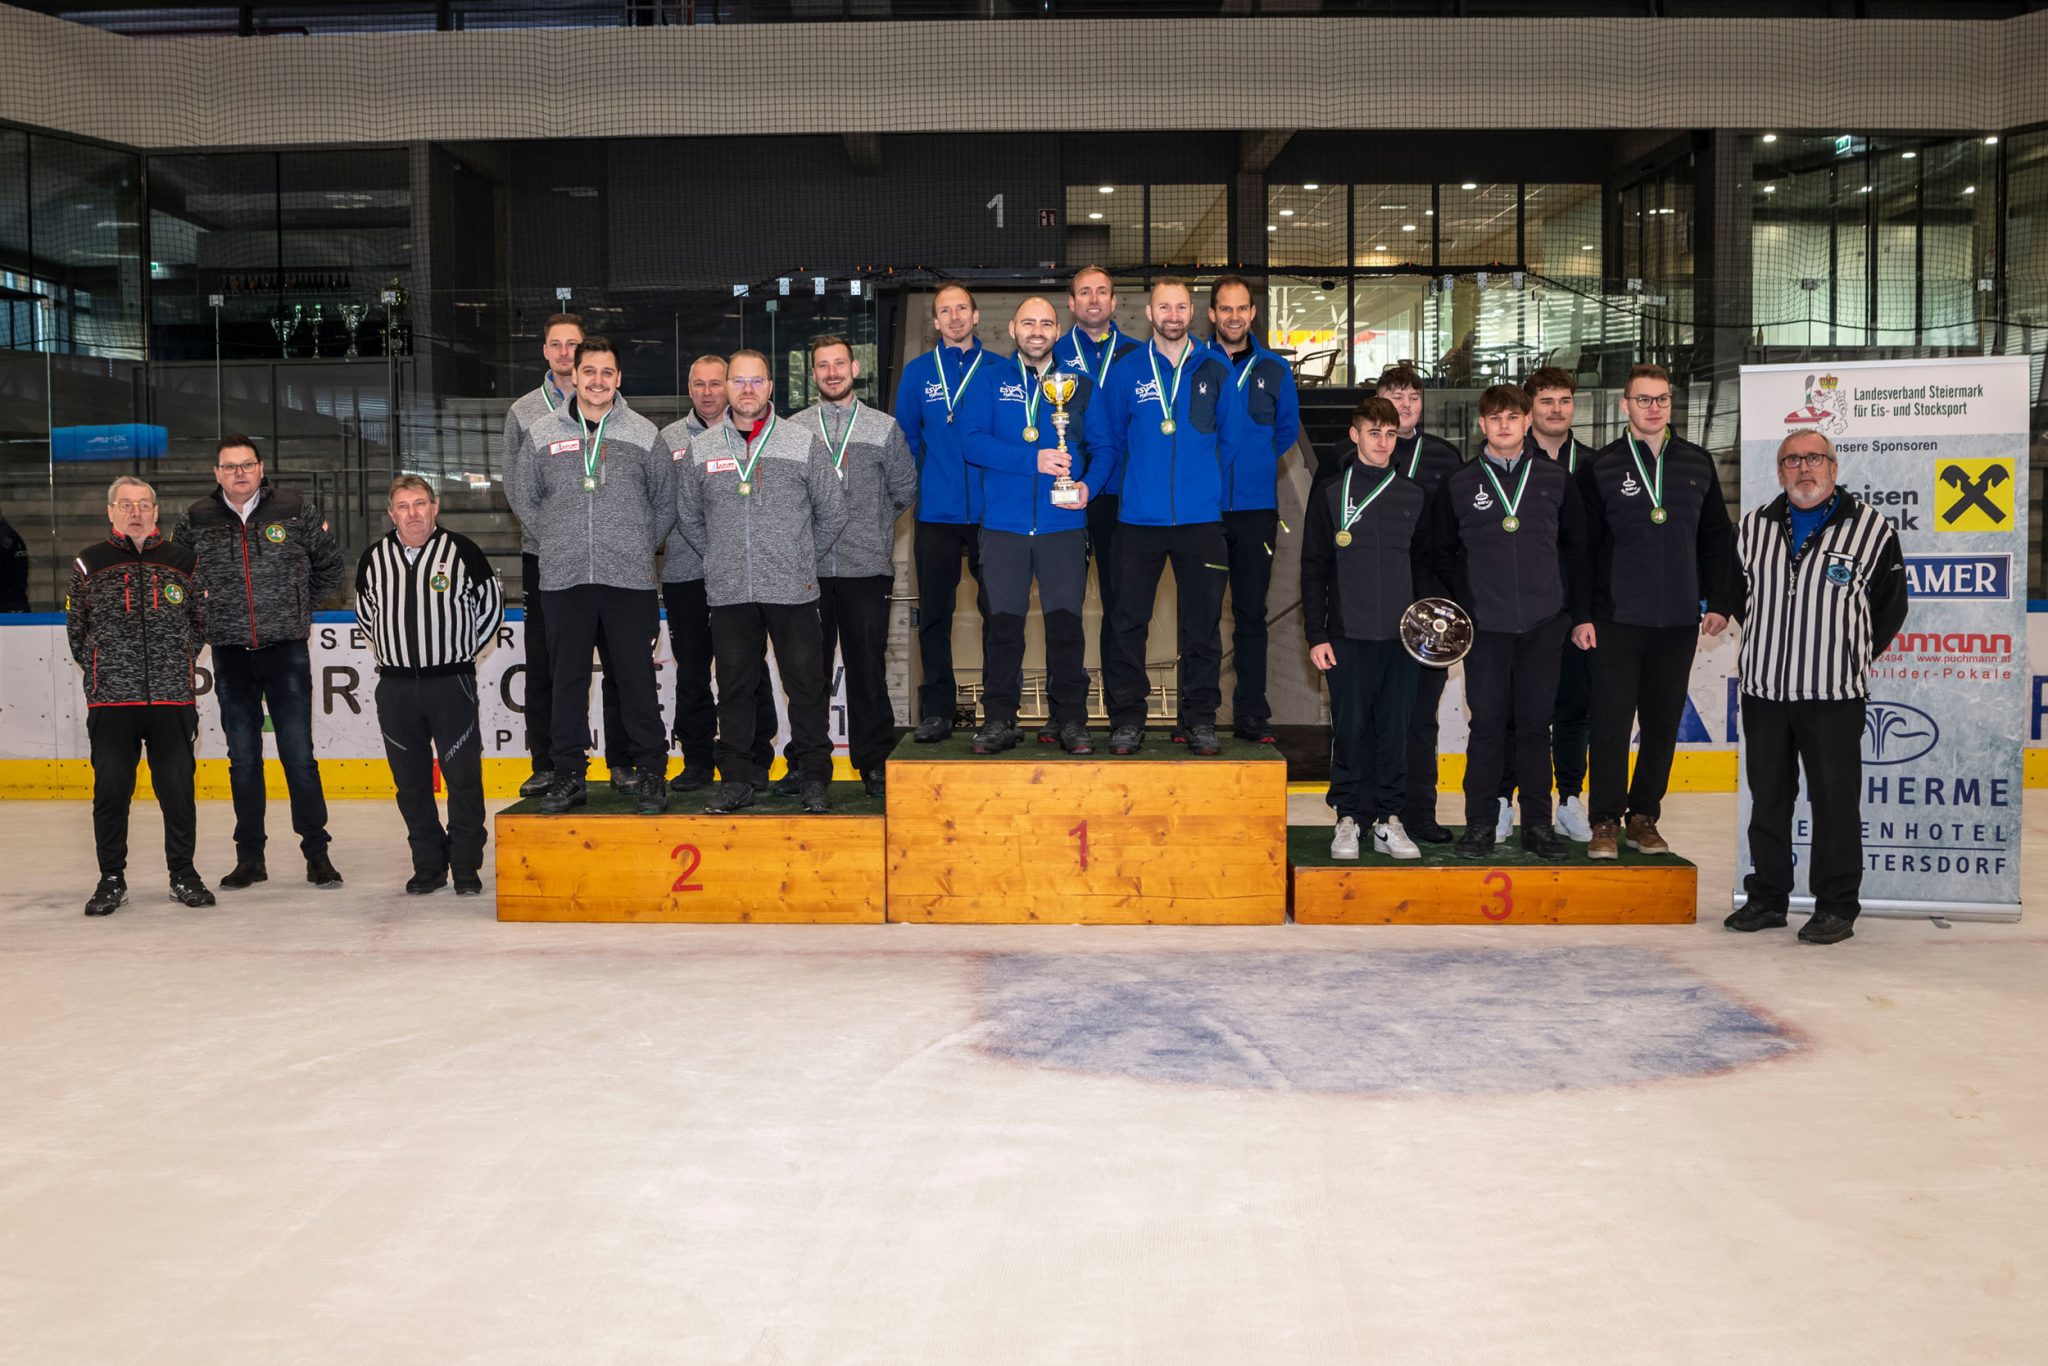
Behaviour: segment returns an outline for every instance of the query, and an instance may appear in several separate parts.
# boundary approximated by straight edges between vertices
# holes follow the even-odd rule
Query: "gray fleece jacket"
[[[673,455],[663,444],[652,422],[616,402],[608,412],[597,450],[591,450],[598,425],[585,423],[574,402],[541,420],[529,430],[506,490],[514,512],[538,540],[541,589],[552,592],[589,583],[636,590],[655,587],[655,554],[675,522]],[[594,490],[583,489],[587,455],[594,456]]]
[[[704,576],[702,557],[683,535],[680,522],[669,534],[663,547],[660,577],[663,584],[703,580]],[[682,419],[663,428],[659,434],[663,446],[671,452],[673,462],[687,461],[689,440],[706,430],[706,424],[693,409]],[[678,468],[677,474],[679,481],[682,473]]]
[[[505,486],[509,489],[527,435],[534,425],[568,402],[568,395],[555,388],[552,373],[546,373],[540,386],[515,401],[508,410],[500,445],[500,468]],[[539,555],[539,544],[532,531],[521,524],[521,553]]]
[[[690,440],[687,459],[676,464],[675,504],[681,534],[702,556],[708,606],[717,607],[745,603],[792,604],[817,600],[818,561],[844,530],[847,520],[846,496],[823,441],[806,425],[770,416],[774,426],[757,435],[750,448],[729,413],[720,424]],[[747,494],[738,492],[742,481],[750,487]]]
[[[916,465],[903,431],[891,416],[856,401],[847,407],[834,407],[821,401],[790,419],[818,433],[825,440],[829,454],[846,441],[838,472],[845,491],[848,515],[846,528],[819,559],[818,572],[823,577],[892,576],[896,518],[915,503],[918,479]]]

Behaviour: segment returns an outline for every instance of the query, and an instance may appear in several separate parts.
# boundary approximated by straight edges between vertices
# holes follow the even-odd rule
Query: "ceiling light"
[[[1304,183],[1303,189],[1310,191],[1315,191],[1320,189],[1320,183]]]
[[[1279,211],[1280,216],[1285,217],[1293,217],[1296,210],[1284,208]]]
[[[1774,143],[1778,140],[1778,136],[1774,133],[1767,133],[1761,136],[1761,141],[1765,144],[1770,144]]]
[[[1416,225],[1411,223],[1412,224],[1405,224],[1401,226],[1401,231],[1406,232],[1412,232],[1416,231]]]
[[[1984,145],[1995,145],[1999,142],[1999,138],[1995,134],[1984,138]]]
[[[1424,211],[1426,216],[1434,216],[1434,209]]]
[[[1089,213],[1088,217],[1092,220],[1101,220],[1104,216],[1103,212],[1095,211]]]
[[[1387,204],[1380,206],[1381,210],[1386,211],[1401,211],[1406,210],[1408,206],[1405,204]]]
[[[1383,245],[1376,245],[1371,248],[1375,252],[1385,252],[1387,248]]]
[[[1768,184],[1762,187],[1762,192],[1766,194],[1775,194],[1777,186]]]
[[[1277,232],[1277,225],[1269,224],[1266,229],[1269,232]]]
[[[1115,186],[1109,185],[1098,186],[1098,192],[1102,194],[1113,194],[1115,191]]]
[[[1872,187],[1868,185],[1860,186],[1859,193],[1866,194],[1871,193]]]
[[[1902,152],[1901,159],[1916,159],[1919,154],[1915,151],[1908,151]]]
[[[1463,182],[1460,187],[1462,190],[1469,191],[1477,190],[1477,182]]]
[[[1582,244],[1580,251],[1591,251],[1595,249],[1594,244]]]
[[[1976,192],[1976,188],[1973,184],[1965,187],[1960,193],[1964,195],[1972,195]]]

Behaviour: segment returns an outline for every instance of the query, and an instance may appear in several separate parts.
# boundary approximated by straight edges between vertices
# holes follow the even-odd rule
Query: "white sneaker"
[[[1360,856],[1360,836],[1357,824],[1353,818],[1346,817],[1340,819],[1336,824],[1330,848],[1330,856],[1335,859],[1346,860],[1357,860]]]
[[[1418,846],[1407,836],[1399,817],[1389,817],[1375,824],[1373,831],[1373,846],[1376,853],[1390,856],[1396,859],[1419,859],[1421,855]]]
[[[1505,843],[1509,838],[1514,825],[1514,808],[1509,799],[1503,798],[1499,800],[1499,809],[1495,833],[1497,843]]]
[[[1590,823],[1581,798],[1574,796],[1565,800],[1558,805],[1554,819],[1557,830],[1569,840],[1582,843],[1589,842],[1592,837]]]

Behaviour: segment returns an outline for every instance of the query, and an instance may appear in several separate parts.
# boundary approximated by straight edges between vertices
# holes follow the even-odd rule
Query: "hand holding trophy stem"
[[[1056,435],[1058,452],[1067,455],[1066,434],[1070,418],[1064,407],[1073,397],[1078,383],[1076,376],[1055,371],[1041,379],[1041,393],[1055,406],[1052,420]],[[1069,474],[1056,477],[1049,499],[1054,506],[1074,507],[1080,504],[1080,488]]]

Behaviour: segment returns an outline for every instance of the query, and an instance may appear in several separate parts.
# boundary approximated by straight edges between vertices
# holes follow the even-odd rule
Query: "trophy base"
[[[1065,489],[1055,488],[1050,492],[1050,503],[1057,507],[1078,507],[1081,503],[1081,494],[1078,488]]]

